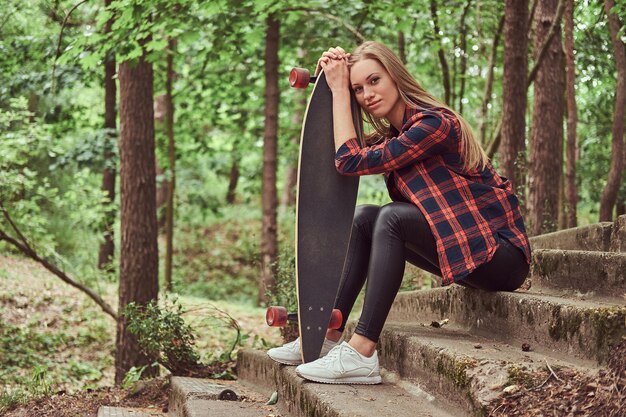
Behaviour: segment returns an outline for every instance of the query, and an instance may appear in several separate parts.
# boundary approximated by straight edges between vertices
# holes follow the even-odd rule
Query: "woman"
[[[343,312],[344,322],[340,330],[328,330],[320,359],[297,367],[296,372],[302,377],[316,382],[377,384],[381,382],[376,348],[376,344],[401,283],[406,261],[442,277],[442,285],[458,284],[489,291],[513,291],[520,287],[527,276],[531,259],[530,248],[518,202],[507,179],[497,175],[465,120],[423,89],[408,72],[397,56],[387,46],[374,42],[364,42],[351,55],[338,47],[324,52],[317,65],[324,70],[333,97],[333,115],[337,170],[344,175],[384,174],[389,194],[393,202],[381,207],[369,205],[357,207],[343,275],[335,307]],[[361,147],[352,123],[350,105],[350,88],[375,131],[367,140],[367,146]],[[368,282],[361,316],[350,341],[339,344],[348,316],[367,277]],[[300,364],[300,342],[296,341],[271,350],[267,354],[281,363]]]

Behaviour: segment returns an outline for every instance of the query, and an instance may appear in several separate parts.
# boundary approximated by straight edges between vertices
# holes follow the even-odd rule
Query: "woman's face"
[[[350,71],[350,82],[358,103],[362,108],[376,118],[381,118],[392,119],[393,115],[398,113],[402,116],[404,109],[404,103],[401,98],[398,91],[397,86],[383,66],[377,60],[371,59],[363,59],[353,64]]]

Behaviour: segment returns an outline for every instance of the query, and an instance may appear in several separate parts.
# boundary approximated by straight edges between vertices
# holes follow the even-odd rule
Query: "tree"
[[[564,89],[563,62],[563,53],[561,42],[560,26],[551,24],[558,19],[557,0],[540,0],[538,4],[534,20],[534,42],[535,60],[538,60],[544,39],[548,38],[552,27],[556,31],[548,46],[543,60],[537,69],[535,81],[531,143],[528,208],[529,234],[534,235],[554,231],[557,227],[559,192],[561,183],[563,136],[563,93]]]
[[[624,165],[624,152],[623,147],[624,125],[624,118],[626,114],[626,55],[625,44],[621,40],[619,33],[621,24],[616,14],[611,11],[615,4],[614,0],[605,0],[604,4],[605,12],[607,16],[609,25],[609,29],[613,46],[617,73],[616,91],[614,105],[614,111],[612,131],[612,139],[611,162],[607,184],[603,192],[600,207],[600,221],[611,221],[613,216],[613,208],[615,204]]]
[[[173,37],[168,40],[168,53],[166,59],[166,92],[165,97],[166,119],[166,130],[168,142],[169,177],[168,182],[169,184],[167,197],[166,216],[166,248],[165,271],[165,279],[166,291],[172,292],[172,269],[173,247],[174,221],[174,201],[176,182],[176,158],[174,134],[174,121],[173,82],[175,74],[173,67],[173,58],[176,48],[176,41]]]
[[[577,114],[575,83],[575,72],[576,68],[574,54],[574,0],[566,0],[565,8],[564,21],[565,40],[564,46],[566,65],[566,86],[567,120],[566,173],[564,214],[564,228],[576,227],[577,223],[577,207],[578,195],[576,181],[577,142],[576,133],[578,119]]]
[[[526,157],[525,152],[526,127],[525,122],[525,117],[527,101],[527,73],[528,69],[527,44],[528,0],[506,0],[505,5],[504,38],[504,47],[503,104],[501,149],[500,153],[501,159],[500,169],[502,174],[510,180],[515,190],[519,192],[524,189],[523,184]]]
[[[120,138],[119,142],[121,189],[121,244],[119,298],[119,308],[121,312],[131,301],[143,306],[158,298],[158,262],[156,204],[156,180],[153,103],[153,81],[152,64],[146,61],[145,54],[135,62],[127,60],[120,64],[119,70],[120,90]],[[115,370],[115,380],[117,384],[121,383],[127,371],[133,366],[138,367],[149,364],[147,358],[141,353],[135,336],[128,331],[128,318],[120,313],[117,329]],[[150,369],[143,375],[154,375],[155,370]]]
[[[105,106],[104,127],[109,133],[110,138],[116,137],[111,133],[117,129],[116,120],[117,116],[116,105],[116,83],[115,79],[116,65],[114,53],[110,52],[105,59],[104,67],[105,71],[104,82]],[[105,218],[103,228],[103,236],[104,240],[100,246],[98,260],[98,267],[102,269],[106,268],[111,269],[111,265],[114,255],[114,235],[113,226],[115,219],[115,213],[111,211]],[[108,145],[105,149],[104,159],[105,165],[102,176],[102,190],[105,191],[109,201],[109,205],[115,201],[116,170],[114,154]],[[105,24],[104,33],[110,33],[113,22],[112,16]],[[110,6],[111,0],[104,0],[105,7]]]
[[[277,216],[276,209],[277,203],[276,170],[278,125],[278,114],[279,96],[278,77],[280,24],[276,15],[270,13],[267,17],[267,26],[265,52],[265,127],[263,153],[262,215],[262,244],[261,248],[262,280],[259,290],[258,302],[266,302],[267,292],[273,289],[275,285],[275,273],[278,248],[276,235],[277,229]]]

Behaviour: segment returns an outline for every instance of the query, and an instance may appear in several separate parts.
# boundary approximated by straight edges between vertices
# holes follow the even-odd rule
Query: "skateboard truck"
[[[307,88],[309,84],[315,83],[317,76],[311,76],[309,70],[304,68],[294,67],[290,73],[289,80],[291,87],[298,88]]]
[[[277,306],[270,306],[266,311],[266,322],[269,327],[284,327],[288,321],[298,321],[298,313],[289,313],[285,307]],[[341,311],[337,309],[333,309],[331,315],[330,321],[328,325],[328,329],[340,329],[343,319]],[[308,308],[312,310],[312,307]]]

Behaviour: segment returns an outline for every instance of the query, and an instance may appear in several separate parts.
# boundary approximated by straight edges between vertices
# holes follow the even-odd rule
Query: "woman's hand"
[[[316,77],[318,75],[321,69],[323,69],[330,89],[334,92],[338,92],[349,87],[349,71],[347,61],[350,55],[344,51],[340,46],[335,48],[330,48],[328,51],[324,52],[318,61],[315,73]]]

